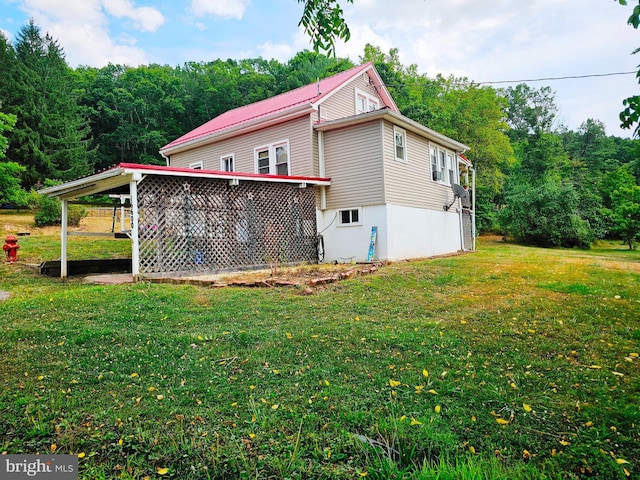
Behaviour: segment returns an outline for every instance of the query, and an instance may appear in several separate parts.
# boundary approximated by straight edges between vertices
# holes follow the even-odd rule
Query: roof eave
[[[315,124],[314,129],[321,131],[328,131],[352,125],[363,123],[377,119],[385,119],[396,125],[411,131],[419,135],[434,141],[454,150],[460,154],[470,149],[468,146],[451,138],[439,133],[412,120],[390,109],[381,109],[371,112],[369,112],[331,121]]]

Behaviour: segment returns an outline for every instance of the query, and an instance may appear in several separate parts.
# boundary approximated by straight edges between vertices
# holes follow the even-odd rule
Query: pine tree
[[[10,140],[7,157],[26,168],[23,178],[23,186],[28,188],[47,179],[69,180],[90,173],[90,155],[87,138],[89,134],[88,124],[81,114],[74,90],[73,71],[67,66],[62,47],[48,34],[42,36],[38,26],[32,20],[20,30],[14,46],[15,54],[14,68],[10,72],[10,90],[7,94],[7,105],[5,110],[16,115],[18,120]]]

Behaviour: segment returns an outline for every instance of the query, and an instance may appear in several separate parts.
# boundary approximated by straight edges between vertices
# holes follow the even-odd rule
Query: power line
[[[631,71],[629,72],[617,72],[598,74],[578,75],[555,77],[537,78],[533,79],[511,80],[492,81],[478,82],[473,82],[480,85],[485,84],[494,84],[515,83],[534,82],[556,80],[578,79],[598,77],[617,76],[623,75],[636,74],[636,71]]]

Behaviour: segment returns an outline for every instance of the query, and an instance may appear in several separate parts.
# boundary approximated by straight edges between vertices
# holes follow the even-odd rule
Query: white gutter
[[[325,171],[326,166],[325,165],[324,140],[324,136],[322,131],[317,131],[318,135],[317,139],[318,143],[319,169],[319,176],[323,178],[326,176]],[[326,208],[326,186],[320,186],[320,209],[324,211]]]

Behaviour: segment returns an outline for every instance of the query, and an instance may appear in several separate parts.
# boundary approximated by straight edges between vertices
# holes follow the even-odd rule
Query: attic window
[[[355,97],[356,101],[355,110],[356,114],[366,113],[372,111],[379,109],[379,99],[372,95],[362,90],[355,88]]]

